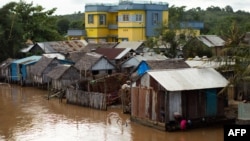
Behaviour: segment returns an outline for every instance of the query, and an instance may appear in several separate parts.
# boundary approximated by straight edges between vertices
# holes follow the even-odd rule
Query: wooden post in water
[[[47,86],[48,84],[47,88],[48,92],[48,95],[47,99],[49,100],[50,96],[50,86],[48,81]]]

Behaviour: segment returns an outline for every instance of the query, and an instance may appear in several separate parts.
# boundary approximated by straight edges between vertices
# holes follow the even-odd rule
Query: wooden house
[[[161,60],[165,60],[169,59],[164,55],[162,54],[158,54],[154,52],[149,51],[151,52],[149,52],[141,53],[137,55],[136,53],[131,57],[129,58],[120,65],[121,67],[122,72],[131,73],[131,71],[135,69],[142,61],[156,60],[160,61]]]
[[[59,60],[56,58],[49,58],[45,56],[43,56],[38,62],[31,67],[31,72],[33,76],[33,81],[34,83],[39,85],[40,84],[46,84],[51,81],[51,77],[50,79],[47,75],[52,69],[60,64]]]
[[[217,120],[224,117],[224,98],[222,95],[218,95],[221,89],[225,87],[229,82],[218,72],[212,68],[205,68],[201,69],[195,68],[185,68],[183,69],[157,70],[147,71],[141,78],[134,82],[131,93],[131,116],[132,120],[154,127],[164,130],[170,130],[178,124],[175,118],[175,113],[179,113],[183,118],[189,121],[194,126],[202,122],[207,122]]]
[[[7,59],[0,64],[0,80],[6,81],[9,82],[10,80],[11,72],[10,65],[13,60],[14,62],[14,59],[10,58]]]
[[[191,47],[195,48],[193,49],[195,50],[200,49],[198,50],[202,50],[202,48],[205,48],[207,50],[211,50],[212,55],[206,51],[206,56],[210,57],[213,56],[220,56],[224,55],[222,51],[225,45],[225,41],[220,37],[216,35],[201,35],[192,39],[186,44],[184,48]],[[186,56],[186,58],[189,57],[191,56]],[[187,48],[186,50],[188,50]],[[196,55],[198,55],[197,53]],[[201,55],[200,57],[202,57]]]
[[[74,67],[71,65],[59,65],[55,67],[49,72],[48,72],[47,76],[51,79],[52,85],[51,83],[53,89],[60,90],[66,90],[67,86],[68,86],[73,83],[74,83],[80,79],[80,75],[78,70]]]
[[[133,80],[141,76],[149,70],[153,70],[170,69],[175,69],[186,68],[190,68],[188,64],[182,59],[168,59],[164,60],[153,60],[141,61],[137,67],[132,71],[132,77],[131,75],[132,80]]]
[[[126,60],[132,56],[132,49],[130,48],[97,48],[95,51],[95,52],[103,55],[114,64],[119,68],[120,68],[119,66],[122,62]]]
[[[99,74],[110,74],[116,71],[116,68],[114,64],[112,63],[105,57],[104,56],[94,52],[90,52],[92,53],[87,53],[82,56],[81,59],[80,59],[76,62],[74,66],[78,69],[83,77],[87,77]]]
[[[27,58],[18,59],[12,62],[11,63],[11,81],[20,82],[22,84],[32,83],[33,82],[33,78],[31,73],[31,69],[32,65],[33,65],[38,61],[40,60],[42,56],[38,56],[34,55],[35,56],[25,57]]]
[[[145,52],[143,51],[145,47],[145,45],[143,41],[123,41],[121,42],[114,47],[117,48],[130,48],[135,52],[139,54]]]

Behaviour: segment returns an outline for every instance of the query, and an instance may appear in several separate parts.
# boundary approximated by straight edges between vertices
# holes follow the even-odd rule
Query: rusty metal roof
[[[65,54],[69,52],[77,51],[81,51],[85,50],[85,48],[88,43],[84,40],[71,40],[67,41],[57,41],[43,42],[39,42],[27,48],[20,50],[23,52],[29,52],[33,47],[37,46],[41,48],[45,53],[59,53],[57,52],[61,53],[65,53]]]
[[[105,56],[109,59],[113,60],[117,58],[116,57],[120,55],[125,49],[126,48],[97,48],[95,52],[101,54]]]
[[[147,73],[151,76],[161,85],[167,90],[170,91],[177,91],[192,90],[203,89],[216,88],[220,88],[225,87],[228,83],[227,79],[222,76],[219,72],[212,68],[204,68],[200,69],[196,68],[186,68],[184,69],[180,69],[164,70],[148,71]]]

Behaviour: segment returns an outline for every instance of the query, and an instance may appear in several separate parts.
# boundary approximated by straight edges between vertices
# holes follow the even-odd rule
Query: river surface
[[[172,132],[167,132],[155,129],[132,122],[131,122],[128,114],[123,114],[121,108],[118,106],[112,106],[107,109],[107,111],[103,111],[75,105],[67,104],[64,100],[61,104],[58,99],[54,98],[49,100],[46,99],[48,92],[39,88],[27,87],[22,87],[15,85],[10,85],[0,84],[0,140],[7,141],[58,141],[56,140],[65,141],[223,141],[223,127],[221,126],[201,128],[184,131]]]

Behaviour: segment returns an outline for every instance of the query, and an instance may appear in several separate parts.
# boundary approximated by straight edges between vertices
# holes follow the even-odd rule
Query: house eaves
[[[196,37],[207,46],[210,47],[214,47],[223,46],[225,45],[225,41],[218,36],[216,35],[203,35]]]
[[[188,68],[184,69],[180,69],[166,70],[148,71],[147,73],[152,77],[161,85],[168,91],[177,91],[194,90],[203,89],[218,88],[222,88],[227,86],[228,82],[226,78],[225,78],[218,72],[215,69],[211,68],[197,69],[199,68]]]

